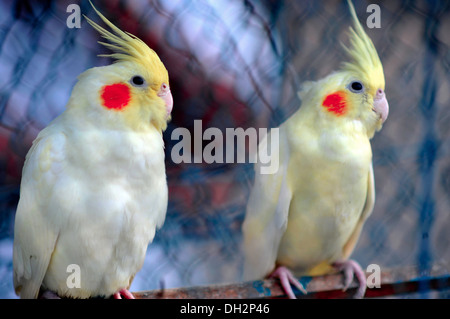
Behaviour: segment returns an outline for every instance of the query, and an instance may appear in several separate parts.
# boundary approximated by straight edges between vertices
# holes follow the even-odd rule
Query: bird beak
[[[378,114],[383,123],[384,123],[388,116],[389,112],[389,107],[388,102],[386,98],[385,92],[381,89],[378,89],[376,94],[374,98],[374,102],[373,107],[374,112]]]
[[[167,114],[166,115],[167,119],[169,117],[173,108],[173,98],[169,87],[167,84],[163,83],[157,95],[162,98],[165,103],[166,109]]]

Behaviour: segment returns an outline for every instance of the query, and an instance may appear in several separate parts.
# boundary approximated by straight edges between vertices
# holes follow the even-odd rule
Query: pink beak
[[[167,84],[163,83],[158,93],[156,94],[164,100],[166,108],[166,112],[167,112],[166,116],[169,117],[173,108],[173,98],[169,87]]]
[[[374,98],[374,102],[373,109],[380,117],[383,123],[384,123],[388,116],[389,112],[389,107],[388,102],[386,98],[385,93],[382,89],[378,89],[376,94]]]

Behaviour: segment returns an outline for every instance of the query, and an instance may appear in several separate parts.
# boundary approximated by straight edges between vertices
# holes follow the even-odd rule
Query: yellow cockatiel
[[[299,110],[279,127],[279,170],[274,174],[261,174],[257,163],[255,170],[255,181],[248,204],[243,229],[244,240],[243,249],[245,257],[244,280],[260,279],[268,275],[279,277],[288,297],[295,298],[290,282],[304,292],[303,288],[294,276],[327,274],[336,269],[346,271],[346,288],[356,274],[360,284],[356,297],[362,297],[365,292],[365,273],[356,262],[348,259],[356,244],[365,221],[372,212],[375,198],[371,148],[370,141],[376,131],[380,130],[388,115],[389,106],[384,93],[385,83],[382,65],[372,42],[366,34],[358,20],[353,5],[348,1],[355,28],[350,28],[350,48],[345,48],[350,58],[339,70],[316,82],[305,83],[300,93],[302,104]],[[260,143],[260,147],[267,147],[267,137]]]
[[[162,131],[166,128],[173,102],[169,86],[168,72],[155,52],[135,36],[121,31],[96,10],[101,19],[111,28],[112,32],[107,31],[92,21],[87,21],[110,43],[101,43],[115,52],[109,55],[117,61],[111,65],[89,69],[80,75],[69,100],[65,111],[40,132],[27,155],[23,171],[19,202],[16,215],[13,258],[15,292],[22,298],[38,298],[40,292],[46,297],[88,298],[97,296],[121,298],[134,298],[128,290],[135,275],[142,266],[148,244],[153,240],[156,229],[163,225],[167,208],[168,193],[165,169]]]

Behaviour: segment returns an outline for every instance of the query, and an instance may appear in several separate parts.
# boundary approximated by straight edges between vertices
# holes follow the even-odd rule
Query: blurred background
[[[346,33],[352,21],[346,1],[204,0],[164,1],[149,0],[111,1],[95,0],[94,4],[105,16],[122,29],[135,34],[156,51],[168,69],[174,101],[172,120],[164,134],[169,195],[169,205],[165,224],[149,247],[145,263],[132,285],[131,291],[235,282],[243,261],[238,253],[246,204],[254,176],[251,163],[238,164],[172,163],[170,155],[171,149],[179,140],[171,140],[171,132],[180,126],[193,132],[195,120],[202,119],[202,128],[217,127],[225,134],[225,128],[276,127],[301,106],[296,93],[304,80],[317,80],[335,70],[345,58],[340,42],[348,44]],[[372,140],[377,198],[374,212],[367,222],[353,256],[364,267],[374,262],[384,268],[407,266],[418,266],[424,270],[437,263],[450,264],[450,53],[450,1],[372,1],[381,7],[381,28],[365,29],[373,41],[384,66],[390,114],[383,128]],[[96,56],[108,51],[97,42],[99,36],[82,17],[81,28],[67,28],[66,21],[71,12],[65,11],[71,3],[79,4],[82,13],[100,22],[87,1],[33,1],[1,0],[0,8],[0,298],[16,298],[12,283],[12,251],[14,219],[24,158],[38,132],[63,111],[77,76],[86,69],[111,63],[109,59]],[[355,1],[355,7],[363,27],[369,14],[366,10],[371,1]],[[438,294],[425,292],[415,295],[423,298],[450,297],[450,290]]]

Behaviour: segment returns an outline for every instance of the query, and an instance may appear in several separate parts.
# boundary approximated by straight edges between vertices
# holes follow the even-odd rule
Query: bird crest
[[[101,54],[98,56],[106,57],[110,57],[116,60],[115,62],[127,61],[132,62],[136,62],[144,65],[147,69],[156,71],[153,74],[158,74],[162,77],[161,81],[168,82],[168,75],[166,70],[159,57],[155,51],[148,47],[146,43],[131,33],[122,31],[112,23],[102,14],[95,8],[90,0],[91,5],[97,14],[101,19],[111,30],[111,32],[105,29],[84,15],[85,18],[91,26],[101,34],[108,42],[97,41],[98,43],[113,51],[113,53],[107,54]]]
[[[348,3],[353,21],[355,27],[350,27],[349,38],[350,36],[350,48],[343,45],[344,49],[350,57],[350,62],[343,62],[341,70],[365,76],[365,80],[378,84],[376,86],[384,88],[385,81],[384,76],[383,67],[375,47],[373,43],[364,30],[358,19],[352,2],[348,0]]]

